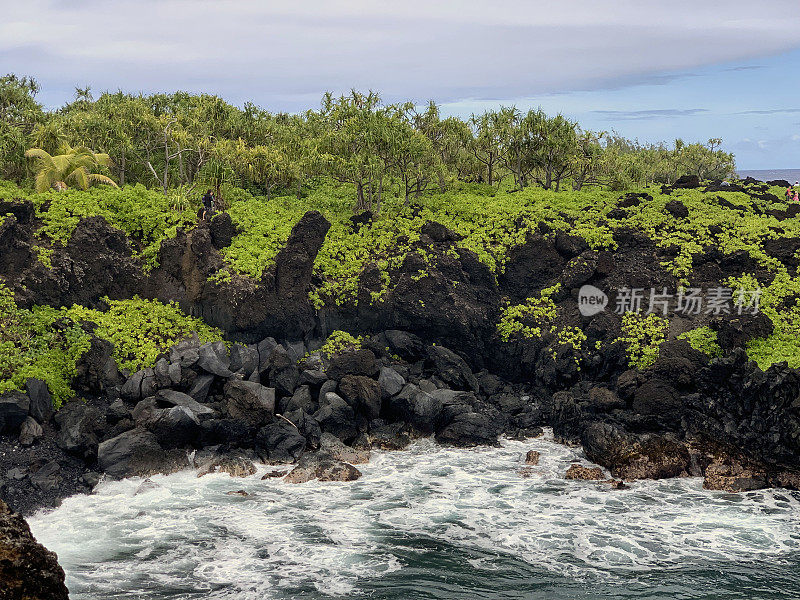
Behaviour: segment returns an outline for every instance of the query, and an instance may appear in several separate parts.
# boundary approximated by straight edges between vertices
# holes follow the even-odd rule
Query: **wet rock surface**
[[[4,600],[68,600],[68,591],[65,585],[65,575],[58,563],[56,554],[48,550],[36,541],[22,516],[13,512],[4,502],[0,500],[0,597]]]

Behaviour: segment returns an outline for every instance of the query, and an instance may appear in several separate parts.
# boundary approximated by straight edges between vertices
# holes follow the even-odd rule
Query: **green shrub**
[[[645,316],[632,312],[625,312],[622,318],[622,334],[619,339],[625,344],[630,366],[642,370],[651,366],[658,358],[660,345],[665,339],[669,324],[667,319],[651,314]]]
[[[31,310],[17,308],[10,291],[0,282],[0,393],[23,389],[25,382],[28,378],[37,378],[46,382],[54,400],[55,408],[75,394],[69,385],[75,374],[76,362],[90,347],[90,337],[79,325],[69,319],[65,319],[63,311],[49,307],[36,307]]]
[[[91,337],[80,323],[85,322],[96,324],[94,334],[114,343],[114,356],[120,368],[134,371],[153,364],[159,354],[180,340],[197,333],[201,341],[214,341],[222,339],[221,333],[198,319],[184,315],[176,305],[134,298],[129,300],[109,301],[110,308],[106,312],[75,306],[65,310],[40,305],[30,310],[18,308],[9,289],[0,283],[0,393],[23,389],[26,380],[31,377],[41,379],[47,383],[57,409],[63,401],[75,396],[70,384],[75,375],[77,361],[89,349]]]
[[[328,337],[320,350],[327,358],[331,358],[344,352],[354,350],[360,349],[363,338],[360,336],[357,338],[346,332],[338,330],[334,330]]]
[[[722,350],[717,341],[717,332],[707,326],[703,326],[691,330],[678,335],[678,339],[686,340],[692,348],[701,352],[712,358],[722,356]]]
[[[525,338],[538,337],[542,335],[542,328],[550,325],[557,316],[557,308],[551,297],[560,289],[560,283],[542,290],[539,297],[528,298],[525,303],[507,307],[501,313],[501,318],[497,327],[502,341],[509,341],[515,338]]]
[[[190,337],[196,333],[202,342],[222,340],[222,334],[218,329],[210,327],[200,319],[185,315],[175,303],[164,304],[155,300],[145,300],[138,297],[126,300],[107,300],[110,308],[104,312],[75,305],[66,311],[67,316],[77,322],[86,321],[96,324],[95,335],[114,343],[114,356],[119,368],[133,372],[154,364],[158,355],[179,341]]]

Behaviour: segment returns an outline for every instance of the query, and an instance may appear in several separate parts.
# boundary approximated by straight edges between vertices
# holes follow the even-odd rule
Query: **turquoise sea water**
[[[783,490],[766,490],[738,495],[705,491],[697,478],[634,482],[628,490],[612,490],[604,483],[566,480],[562,477],[573,460],[587,463],[578,449],[561,446],[546,438],[524,442],[504,441],[501,447],[470,450],[442,448],[425,439],[406,451],[374,454],[358,482],[290,484],[275,479],[261,481],[259,474],[241,480],[215,474],[199,478],[192,471],[153,478],[154,485],[135,480],[101,484],[95,495],[70,498],[56,511],[31,518],[32,531],[42,543],[58,553],[73,600],[130,598],[155,599],[369,598],[374,599],[541,599],[649,598],[765,599],[800,598],[800,495]],[[540,464],[521,475],[524,454],[531,448],[541,452]],[[242,489],[248,496],[227,494]]]

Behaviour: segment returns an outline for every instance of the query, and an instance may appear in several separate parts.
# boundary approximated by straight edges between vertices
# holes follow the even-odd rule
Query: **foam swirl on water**
[[[441,447],[422,439],[405,451],[374,453],[369,465],[359,465],[364,475],[354,483],[311,483],[292,485],[274,479],[261,481],[265,466],[255,476],[240,480],[213,473],[198,479],[193,471],[151,478],[156,486],[141,486],[141,479],[104,483],[91,495],[68,498],[58,510],[29,519],[36,538],[59,555],[73,600],[127,598],[464,597],[470,587],[475,597],[535,598],[558,597],[558,591],[533,592],[541,585],[572,586],[585,592],[562,597],[598,597],[603,586],[624,586],[625,594],[646,598],[655,574],[671,573],[686,586],[686,580],[753,565],[753,572],[732,581],[731,590],[746,590],[748,583],[764,576],[762,565],[796,565],[800,549],[800,503],[796,494],[776,489],[737,495],[703,491],[700,478],[634,482],[629,490],[612,490],[604,483],[568,481],[562,478],[573,459],[586,463],[579,449],[558,445],[547,437],[523,442],[504,440],[501,447],[466,450]],[[527,449],[541,452],[541,461],[529,479],[518,474]],[[796,586],[790,596],[769,593],[762,597],[796,597],[800,593],[800,577],[787,583]],[[679,585],[667,576],[658,586]],[[226,493],[243,489],[249,496],[232,496]],[[718,597],[757,597],[754,593]],[[485,597],[474,590],[486,585]]]

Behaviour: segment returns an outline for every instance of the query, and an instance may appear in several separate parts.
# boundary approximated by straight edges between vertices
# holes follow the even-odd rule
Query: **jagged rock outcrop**
[[[68,600],[68,591],[65,585],[65,573],[58,563],[56,554],[48,550],[38,543],[31,533],[28,525],[20,515],[14,512],[0,499],[0,600]]]

